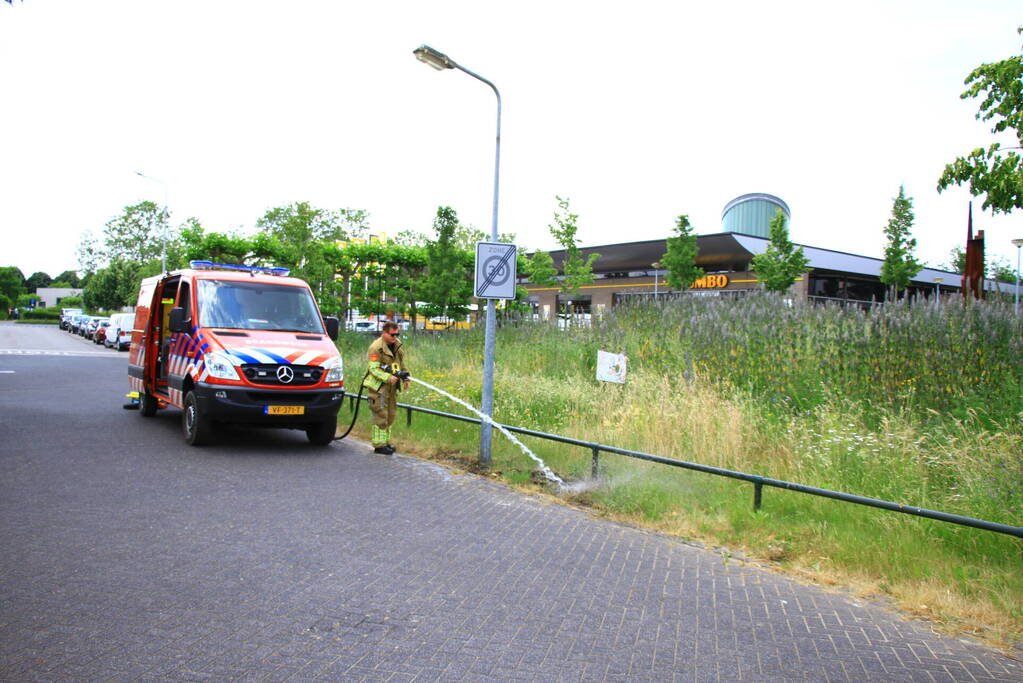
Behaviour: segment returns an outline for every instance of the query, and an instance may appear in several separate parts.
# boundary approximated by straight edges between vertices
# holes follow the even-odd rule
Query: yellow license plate
[[[265,407],[265,414],[272,415],[304,415],[304,406],[279,406],[269,405]]]

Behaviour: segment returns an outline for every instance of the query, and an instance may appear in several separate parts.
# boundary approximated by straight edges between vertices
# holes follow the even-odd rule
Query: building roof
[[[770,240],[764,238],[736,233],[719,233],[697,236],[698,252],[696,264],[708,271],[746,270],[752,257],[765,251]],[[666,252],[666,239],[659,239],[579,248],[583,258],[595,253],[601,255],[592,268],[594,273],[601,274],[656,270],[654,265]],[[875,258],[798,244],[802,246],[811,270],[830,271],[879,277],[883,260]],[[960,286],[962,274],[937,268],[924,268],[911,280],[915,283],[933,286],[939,278],[944,286]],[[985,290],[1015,291],[1015,285],[985,280]],[[565,250],[550,251],[555,266],[560,270],[565,256]]]

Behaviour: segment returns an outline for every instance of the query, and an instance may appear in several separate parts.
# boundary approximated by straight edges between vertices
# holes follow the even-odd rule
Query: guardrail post
[[[406,427],[411,426],[412,420],[412,410],[410,407],[405,409],[407,410]]]
[[[599,449],[595,447],[592,448],[591,475],[591,479],[597,479],[599,474]]]
[[[762,481],[758,480],[754,482],[755,489],[754,494],[754,507],[755,511],[759,511],[761,507],[762,499],[762,493],[763,485]]]

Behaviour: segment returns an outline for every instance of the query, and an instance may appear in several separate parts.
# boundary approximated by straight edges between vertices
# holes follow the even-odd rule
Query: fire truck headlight
[[[327,372],[324,381],[329,382],[341,382],[343,379],[343,363],[341,357],[340,356],[328,361],[324,366]]]
[[[223,379],[238,380],[239,377],[235,368],[223,354],[218,352],[212,352],[205,355],[204,360],[210,375],[216,378]]]

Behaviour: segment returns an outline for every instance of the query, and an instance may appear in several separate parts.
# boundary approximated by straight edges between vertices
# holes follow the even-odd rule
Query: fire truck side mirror
[[[338,318],[333,316],[326,316],[324,319],[326,326],[328,336],[333,340],[337,341],[339,334],[339,329],[340,327]]]
[[[180,307],[176,307],[170,310],[169,325],[170,331],[176,333],[186,333],[190,332],[188,322],[185,317],[185,310]]]

